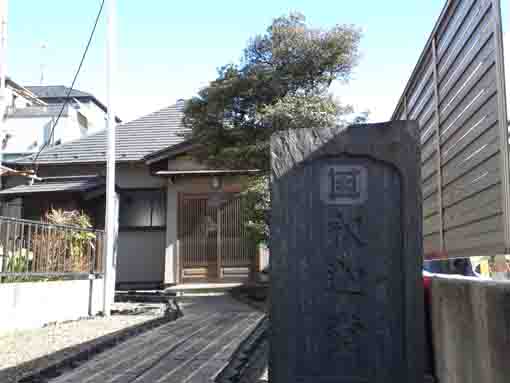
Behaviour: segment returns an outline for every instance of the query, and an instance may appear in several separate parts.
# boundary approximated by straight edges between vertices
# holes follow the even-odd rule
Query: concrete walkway
[[[226,295],[208,297],[182,298],[179,302],[184,313],[184,317],[129,340],[99,355],[77,368],[51,381],[53,383],[126,383],[159,382],[192,383],[213,382],[215,377],[228,363],[230,358],[241,342],[256,326],[264,315]]]

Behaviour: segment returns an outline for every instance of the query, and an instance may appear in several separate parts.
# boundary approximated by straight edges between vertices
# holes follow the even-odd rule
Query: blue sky
[[[424,45],[443,6],[445,0],[357,0],[277,0],[261,0],[254,2],[222,0],[214,1],[118,0],[118,70],[116,94],[119,116],[126,121],[151,112],[172,103],[177,99],[191,96],[199,89],[215,78],[216,68],[227,63],[238,61],[250,36],[263,32],[274,17],[293,11],[303,12],[312,25],[325,27],[337,24],[354,24],[362,28],[364,36],[361,43],[361,60],[349,84],[334,84],[331,91],[344,103],[353,104],[358,111],[371,110],[371,120],[384,120],[389,118]],[[9,4],[9,26],[8,61],[10,77],[24,85],[38,85],[40,81],[41,64],[44,65],[44,85],[70,85],[101,0],[66,1],[62,0],[11,0]],[[76,87],[92,93],[105,103],[105,18],[103,16]],[[44,49],[39,48],[43,42],[48,46]]]

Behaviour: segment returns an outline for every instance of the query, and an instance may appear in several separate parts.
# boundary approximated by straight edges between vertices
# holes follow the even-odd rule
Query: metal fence
[[[60,277],[72,278],[89,277],[93,275],[99,275],[103,273],[104,231],[98,230],[81,228],[76,226],[58,225],[7,217],[0,217],[0,277],[3,282],[37,278]]]
[[[507,119],[500,5],[499,0],[450,0],[446,5],[441,14],[391,119],[410,119],[419,121],[422,151],[423,219],[425,259],[504,254],[510,250],[509,210],[510,195]]]

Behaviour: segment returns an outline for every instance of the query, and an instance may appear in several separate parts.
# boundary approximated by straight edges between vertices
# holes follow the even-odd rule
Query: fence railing
[[[0,216],[0,280],[4,282],[14,279],[45,277],[64,277],[73,278],[97,276],[103,273],[104,231],[100,230],[81,228],[77,226],[52,224],[28,220]]]

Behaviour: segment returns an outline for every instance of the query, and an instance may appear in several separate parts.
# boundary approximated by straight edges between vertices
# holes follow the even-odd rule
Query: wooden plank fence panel
[[[421,159],[422,163],[424,238],[425,258],[434,258],[438,256],[457,257],[472,255],[495,255],[510,252],[510,185],[506,99],[502,50],[501,9],[499,0],[449,0],[445,6],[440,16],[394,112],[392,119],[416,119],[420,125],[422,152]]]

